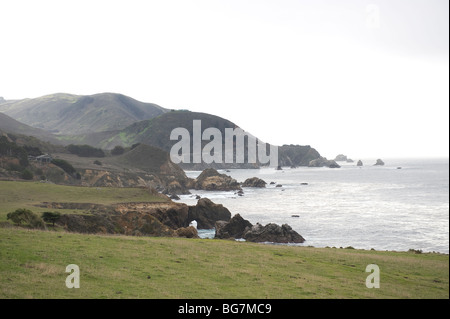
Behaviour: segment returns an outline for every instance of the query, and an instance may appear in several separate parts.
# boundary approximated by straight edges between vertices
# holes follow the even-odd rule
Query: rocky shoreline
[[[259,223],[253,225],[238,214],[232,218],[231,212],[221,204],[217,204],[206,198],[200,198],[196,205],[188,205],[171,201],[124,203],[109,205],[104,205],[88,203],[52,203],[44,202],[37,206],[52,209],[72,209],[80,213],[63,214],[55,224],[69,232],[92,234],[114,234],[134,236],[170,237],[199,238],[197,229],[215,229],[215,239],[242,239],[253,242],[296,243],[303,243],[305,239],[286,224],[282,225],[270,224],[263,226]]]

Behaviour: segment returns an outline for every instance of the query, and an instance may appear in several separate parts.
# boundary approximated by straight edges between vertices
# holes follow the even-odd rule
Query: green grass
[[[148,190],[141,188],[132,188],[86,187],[68,186],[36,182],[28,182],[0,181],[0,221],[6,220],[6,214],[19,208],[26,208],[36,212],[47,211],[49,209],[35,206],[43,202],[52,202],[65,203],[69,202],[78,203],[93,203],[107,205],[126,202],[151,202],[164,201],[163,199],[149,194]],[[66,210],[59,210],[63,213],[71,212]]]
[[[329,298],[449,298],[449,255],[433,254],[417,254],[405,252],[386,252],[325,248],[278,246],[219,240],[208,240],[88,235],[8,228],[0,228],[0,298],[226,298],[268,298],[272,299]],[[80,289],[70,289],[65,286],[65,267],[71,263],[80,267]],[[364,271],[368,264],[377,264],[380,268],[380,289],[368,289],[365,285],[366,278],[369,274]]]

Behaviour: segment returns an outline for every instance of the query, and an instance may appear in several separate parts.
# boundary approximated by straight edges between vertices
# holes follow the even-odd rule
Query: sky
[[[324,156],[332,158],[341,153],[353,158],[426,157],[449,156],[449,0],[144,0],[39,0],[0,0],[0,95],[7,99],[32,98],[55,93],[68,93],[84,95],[106,92],[122,93],[141,101],[155,103],[169,109],[186,109],[214,114],[230,120],[265,142],[278,145],[287,144],[311,145]]]

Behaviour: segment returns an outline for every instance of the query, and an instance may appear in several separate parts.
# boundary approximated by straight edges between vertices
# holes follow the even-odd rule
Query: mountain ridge
[[[152,118],[168,111],[168,110],[158,105],[151,103],[144,103],[122,94],[105,92],[91,95],[77,95],[65,93],[59,93],[47,95],[38,98],[17,100],[6,100],[0,103],[0,111],[21,122],[30,126],[43,129],[56,134],[76,135],[78,134],[121,129],[137,121]]]

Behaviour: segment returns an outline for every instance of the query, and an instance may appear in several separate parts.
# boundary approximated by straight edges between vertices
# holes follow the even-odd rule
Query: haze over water
[[[244,188],[244,196],[240,197],[233,192],[212,192],[191,190],[192,194],[208,198],[227,207],[233,215],[238,213],[252,223],[266,223],[288,224],[306,239],[304,245],[319,247],[350,247],[366,249],[405,251],[411,249],[449,253],[449,159],[391,159],[386,161],[386,166],[373,166],[375,160],[365,160],[363,168],[357,167],[356,163],[348,164],[344,163],[340,169],[299,167],[294,169],[286,168],[281,171],[267,168],[256,170],[231,170],[225,173],[242,182],[247,178],[256,176],[268,182],[266,189]],[[190,204],[195,204],[197,199],[192,195],[181,196],[181,201]],[[201,172],[187,171],[188,177],[195,177]],[[284,185],[277,188],[269,182]],[[203,236],[211,236],[212,232],[206,232]]]

